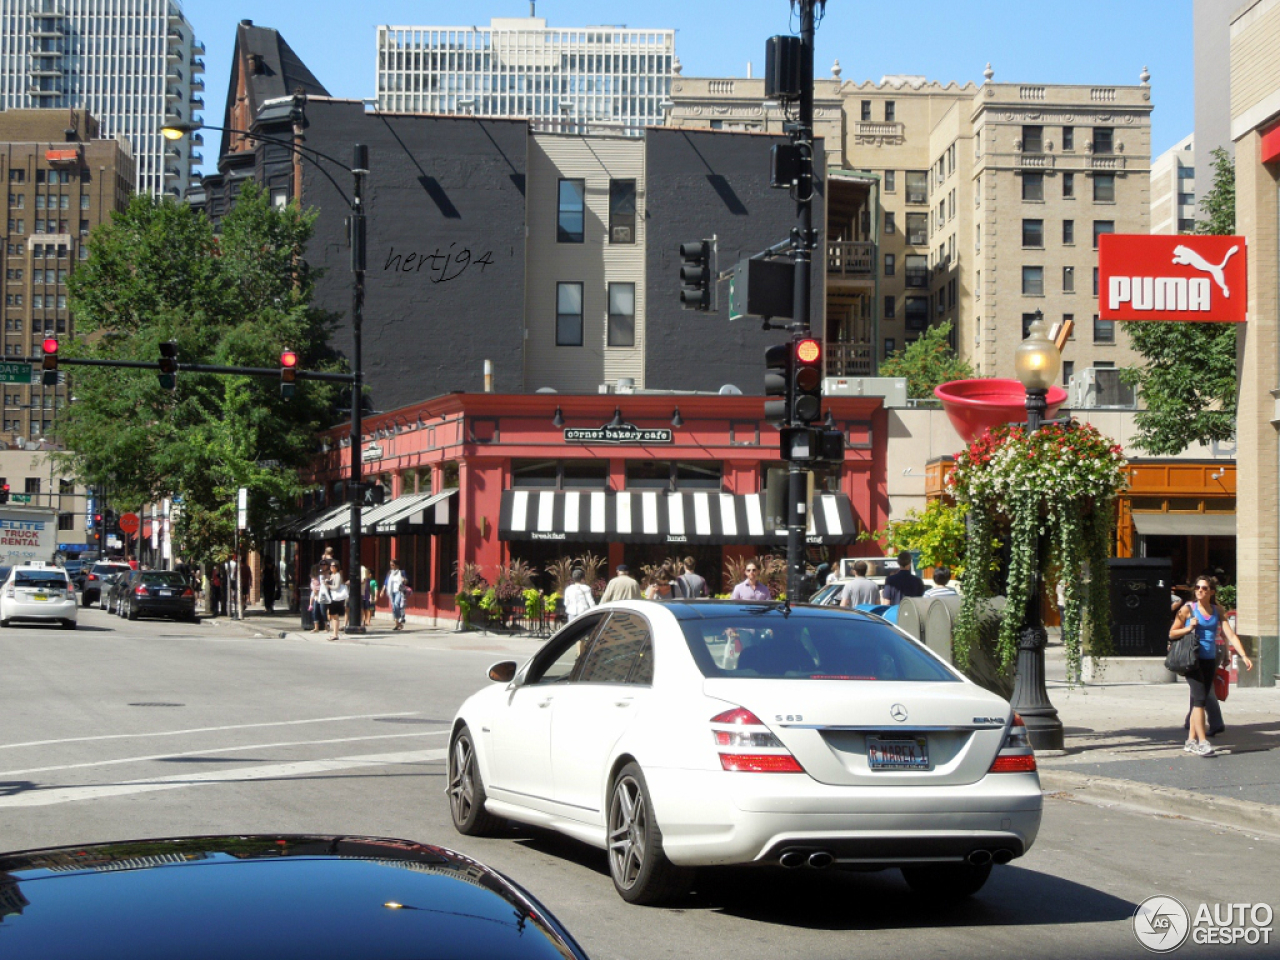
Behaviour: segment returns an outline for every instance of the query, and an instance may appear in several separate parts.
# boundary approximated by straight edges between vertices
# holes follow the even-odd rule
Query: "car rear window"
[[[91,569],[92,573],[100,577],[107,574],[118,573],[124,571],[128,572],[131,568],[127,565],[123,564],[95,564]]]
[[[879,620],[850,612],[824,611],[824,615],[793,608],[788,615],[780,608],[728,609],[724,613],[679,620],[691,652],[704,676],[742,678],[959,682],[956,676],[920,645]]]
[[[68,585],[67,577],[60,571],[47,572],[41,571],[29,571],[19,570],[14,575],[15,586],[34,589],[47,590],[65,590]]]
[[[141,581],[148,586],[163,586],[181,588],[187,585],[185,578],[180,573],[165,571],[154,571],[141,574]]]

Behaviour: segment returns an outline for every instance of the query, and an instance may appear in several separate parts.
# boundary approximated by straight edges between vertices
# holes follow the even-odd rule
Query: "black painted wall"
[[[527,126],[524,121],[372,114],[358,102],[308,100],[306,145],[350,165],[354,143],[368,145],[370,170],[364,192],[367,215],[367,270],[363,330],[363,368],[373,410],[386,410],[455,390],[483,391],[483,360],[493,360],[495,392],[523,392],[524,227]],[[304,163],[303,205],[321,210],[308,261],[328,271],[318,284],[317,303],[343,317],[331,343],[348,358],[352,349],[350,257],[344,223],[348,208],[329,181],[309,163]],[[350,195],[352,175],[338,169],[334,180]]]
[[[652,128],[646,131],[646,271],[646,386],[651,389],[714,390],[731,383],[750,396],[763,393],[764,348],[788,338],[783,331],[763,331],[759,319],[728,320],[728,282],[718,285],[718,314],[682,310],[679,299],[679,244],[716,235],[718,239],[718,270],[722,273],[738,261],[787,239],[798,218],[788,191],[769,188],[770,148],[786,139],[756,134]],[[821,234],[814,258],[811,324],[821,331],[823,251]],[[814,226],[820,230],[823,222],[823,182],[814,201]],[[819,141],[815,168],[825,170],[825,159]]]

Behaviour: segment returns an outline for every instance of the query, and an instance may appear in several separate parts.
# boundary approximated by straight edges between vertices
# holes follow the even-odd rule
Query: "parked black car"
[[[191,621],[197,621],[194,590],[183,575],[175,571],[151,570],[137,570],[130,573],[117,585],[118,597],[118,613],[130,620],[136,620],[140,616],[162,616]]]
[[[106,561],[98,561],[87,567],[82,567],[80,574],[80,580],[77,584],[81,597],[81,606],[86,607],[99,600],[101,593],[103,579],[107,574],[130,570],[129,564]]]
[[[586,955],[559,921],[528,892],[492,869],[448,849],[396,839],[335,836],[279,835],[202,837],[63,847],[0,854],[0,937],[6,960],[178,958],[193,960],[310,957],[342,960],[420,957],[482,957],[500,960],[586,960]]]

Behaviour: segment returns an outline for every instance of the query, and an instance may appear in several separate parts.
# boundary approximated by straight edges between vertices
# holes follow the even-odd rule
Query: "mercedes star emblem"
[[[908,715],[908,711],[904,705],[898,703],[891,706],[890,713],[893,719],[899,723],[906,722]]]

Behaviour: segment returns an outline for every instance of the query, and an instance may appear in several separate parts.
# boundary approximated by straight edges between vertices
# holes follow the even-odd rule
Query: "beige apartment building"
[[[824,140],[828,160],[825,240],[827,248],[825,337],[830,376],[871,376],[886,356],[904,347],[929,326],[951,320],[957,350],[983,376],[1013,376],[1013,350],[1037,310],[1054,324],[1071,318],[1075,331],[1064,352],[1063,381],[1087,367],[1123,367],[1139,360],[1116,325],[1097,319],[1097,237],[1106,232],[1149,233],[1151,91],[1145,70],[1136,86],[998,84],[989,66],[982,85],[940,84],[919,76],[887,76],[878,83],[841,81],[839,65],[815,84],[815,130]],[[779,132],[785,119],[781,105],[764,100],[764,80],[678,77],[673,80],[668,125]]]
[[[0,180],[7,188],[7,215],[0,241],[4,279],[4,313],[3,362],[21,366],[22,359],[40,356],[44,337],[63,339],[74,333],[74,322],[67,308],[67,278],[88,252],[86,244],[91,230],[126,205],[135,183],[134,159],[126,139],[98,139],[98,121],[79,110],[0,110]],[[50,434],[57,409],[68,401],[67,385],[42,386],[37,371],[31,382],[4,382],[1,441],[42,439]]]
[[[1191,134],[1153,160],[1151,171],[1151,233],[1169,235],[1194,232],[1197,216],[1195,135]]]

